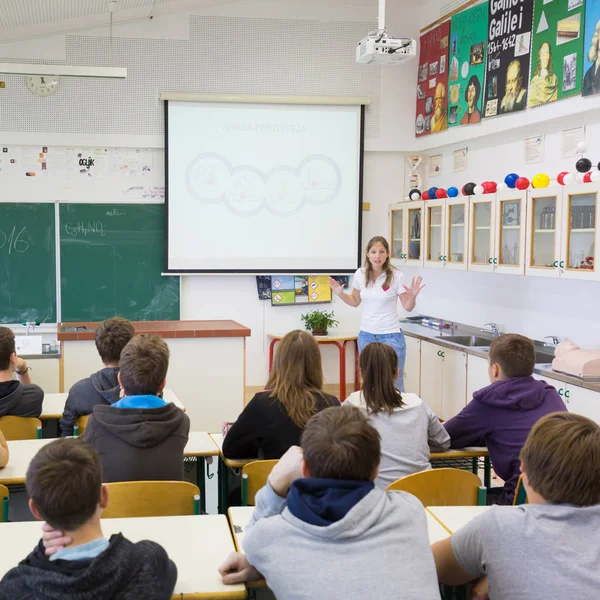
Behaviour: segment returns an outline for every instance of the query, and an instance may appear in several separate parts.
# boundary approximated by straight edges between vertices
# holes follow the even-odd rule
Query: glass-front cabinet
[[[527,192],[516,190],[510,190],[506,192],[501,192],[496,197],[496,207],[494,239],[495,250],[493,258],[494,270],[499,273],[524,274],[526,238]]]
[[[469,208],[469,199],[464,196],[450,199],[448,199],[446,203],[445,234],[444,260],[446,269],[466,270],[467,266],[468,242],[468,238],[469,230],[468,226]]]
[[[550,187],[531,190],[528,205],[527,249],[525,267],[525,274],[530,275],[556,278],[560,276],[562,229],[562,188]]]
[[[495,214],[494,205],[495,195],[491,194],[477,196],[472,196],[470,203],[470,225],[468,269],[475,271],[494,271],[494,226]]]
[[[390,245],[391,258],[398,261],[405,262],[404,218],[405,218],[405,203],[390,206],[390,237],[389,241]]]
[[[435,200],[425,202],[425,255],[424,259],[426,267],[440,268],[444,268],[444,230],[443,223],[445,215],[445,200]]]
[[[390,250],[393,263],[397,266],[409,264],[422,267],[423,262],[422,239],[422,226],[424,215],[424,201],[412,201],[410,202],[397,203],[390,206]]]

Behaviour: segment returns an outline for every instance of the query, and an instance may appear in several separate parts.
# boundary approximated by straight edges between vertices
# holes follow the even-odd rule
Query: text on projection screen
[[[258,270],[274,272],[283,269],[309,273],[321,269],[355,269],[358,261],[358,211],[360,176],[360,129],[361,109],[357,106],[325,106],[211,103],[169,101],[168,109],[168,270]]]

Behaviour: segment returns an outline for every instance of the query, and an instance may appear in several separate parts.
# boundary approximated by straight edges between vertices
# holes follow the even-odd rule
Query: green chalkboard
[[[100,321],[116,315],[137,321],[176,320],[180,319],[180,283],[178,277],[160,276],[164,266],[164,204],[87,204],[67,203],[59,206],[61,270],[61,318],[62,322],[85,321]]]
[[[42,323],[56,323],[56,250],[55,203],[24,203],[0,202],[0,323],[16,324],[25,321],[34,321]]]

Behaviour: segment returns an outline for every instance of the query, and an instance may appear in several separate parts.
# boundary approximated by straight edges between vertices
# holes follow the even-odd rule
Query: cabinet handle
[[[559,388],[558,392],[561,397],[563,396],[563,388]]]
[[[441,357],[441,352],[439,349],[437,352],[437,356],[440,357]]]
[[[568,399],[570,398],[570,390],[565,390],[564,395],[565,398]]]
[[[499,260],[496,258],[493,259],[493,264],[496,265],[499,263],[497,261]]]
[[[556,269],[559,265],[558,264],[558,261],[554,261],[553,265]]]
[[[564,268],[564,261],[560,261],[559,266],[561,267],[559,268]]]
[[[489,264],[493,264],[493,258],[489,258],[488,261]]]
[[[445,353],[443,352],[441,352],[441,357],[444,358],[445,358]]]

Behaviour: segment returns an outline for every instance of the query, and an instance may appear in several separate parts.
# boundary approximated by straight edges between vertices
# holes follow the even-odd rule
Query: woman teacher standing
[[[365,265],[354,273],[351,295],[344,293],[341,285],[331,277],[329,282],[333,292],[350,306],[357,307],[362,304],[361,327],[357,342],[360,353],[369,342],[382,342],[392,347],[398,355],[399,374],[396,385],[400,391],[404,391],[404,369],[406,353],[406,346],[404,336],[400,327],[397,309],[397,298],[408,313],[414,309],[417,296],[424,287],[421,277],[413,278],[410,286],[405,286],[403,273],[391,265],[389,247],[385,238],[377,236],[368,241]]]

